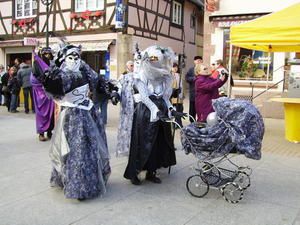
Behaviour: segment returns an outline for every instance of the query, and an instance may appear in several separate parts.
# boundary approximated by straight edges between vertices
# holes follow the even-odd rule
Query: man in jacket
[[[194,66],[189,69],[186,75],[186,80],[189,84],[189,113],[194,119],[196,115],[195,104],[195,74],[194,69],[197,64],[202,64],[203,62],[203,60],[201,56],[195,56],[194,59]],[[194,122],[193,121],[190,117],[190,122]]]
[[[25,113],[28,114],[29,112],[29,96],[30,94],[31,104],[31,108],[34,113],[34,106],[32,94],[32,88],[30,80],[30,76],[32,71],[32,69],[30,65],[25,63],[26,62],[22,62],[20,65],[17,75],[18,80],[21,86],[22,86],[24,98],[24,103]]]

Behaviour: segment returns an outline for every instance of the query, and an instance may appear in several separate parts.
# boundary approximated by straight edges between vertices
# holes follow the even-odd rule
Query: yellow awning
[[[272,13],[254,20],[247,22],[243,24],[236,25],[231,27],[230,32],[230,44],[244,48],[258,50],[268,52],[300,52],[300,3],[296,4],[291,6],[280,11]]]

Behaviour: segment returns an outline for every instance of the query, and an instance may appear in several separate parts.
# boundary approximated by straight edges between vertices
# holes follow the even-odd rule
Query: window
[[[246,49],[235,46],[233,46],[232,53],[232,75],[235,80],[257,80],[262,81],[266,80],[273,81],[273,54],[270,55],[270,59],[268,56],[268,53],[260,51]],[[229,29],[224,29],[224,58],[227,65],[229,61],[230,51],[229,37],[230,31]],[[267,75],[268,69],[269,64],[269,76]]]
[[[192,14],[190,20],[190,27],[194,29],[196,26],[196,15]]]
[[[176,1],[173,1],[172,14],[172,23],[179,25],[182,25],[182,4]]]
[[[15,15],[16,19],[26,18],[33,17],[37,15],[37,0],[16,0],[15,3],[16,14]]]
[[[75,12],[83,12],[88,10],[90,11],[103,10],[104,8],[104,0],[75,0]]]

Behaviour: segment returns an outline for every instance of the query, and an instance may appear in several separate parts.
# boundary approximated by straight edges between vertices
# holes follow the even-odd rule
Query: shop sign
[[[122,2],[122,0],[117,0],[116,3],[116,11],[115,18],[116,16],[115,23],[115,28],[120,29],[122,29],[124,26],[124,14],[125,8]]]
[[[258,59],[253,60],[253,63],[256,64],[271,64],[271,58],[269,57],[258,57]]]
[[[250,21],[248,20],[232,20],[228,21],[219,21],[217,22],[217,26],[221,28],[229,27],[240,24]]]
[[[38,44],[38,39],[36,38],[31,38],[25,37],[24,40],[24,46],[37,46]]]

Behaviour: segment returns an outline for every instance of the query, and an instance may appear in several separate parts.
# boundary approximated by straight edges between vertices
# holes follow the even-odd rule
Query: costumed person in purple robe
[[[121,116],[118,136],[117,155],[125,155],[129,152],[129,157],[127,166],[124,175],[125,178],[130,180],[133,185],[140,185],[141,181],[138,174],[142,171],[146,169],[146,180],[155,183],[161,183],[161,179],[157,175],[157,169],[164,167],[166,168],[176,164],[175,150],[171,130],[171,123],[164,121],[172,116],[179,117],[186,115],[176,111],[170,101],[172,90],[172,76],[170,72],[175,56],[174,52],[169,48],[163,48],[159,46],[150,46],[142,52],[137,51],[135,58],[134,72],[127,74],[122,86],[120,100],[121,98]]]
[[[32,89],[35,108],[36,122],[36,129],[39,136],[39,140],[42,141],[50,140],[52,136],[52,131],[54,127],[54,112],[55,104],[52,99],[48,97],[41,82],[35,77],[41,77],[41,74],[35,76],[34,74],[39,73],[49,68],[50,62],[53,58],[51,48],[42,48],[39,52],[39,57],[35,57],[33,68],[33,73],[30,78],[31,83],[32,85]],[[38,63],[42,70],[42,71],[36,69]],[[47,133],[47,137],[43,136],[46,131]]]
[[[57,120],[51,142],[50,152],[50,156],[53,168],[50,181],[52,187],[62,187],[66,198],[82,200],[96,197],[106,192],[106,186],[111,170],[109,160],[109,154],[107,146],[107,140],[103,122],[99,111],[95,108],[93,103],[89,96],[89,91],[96,89],[100,92],[108,92],[107,83],[81,59],[81,47],[63,43],[60,48],[49,68],[41,75],[37,79],[41,81],[47,93],[50,94],[57,104],[61,107],[61,111]]]

